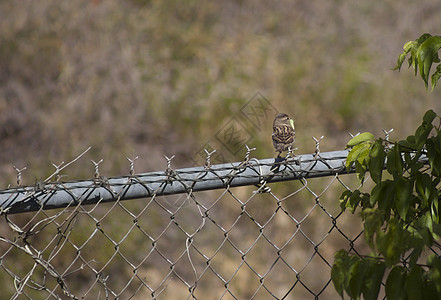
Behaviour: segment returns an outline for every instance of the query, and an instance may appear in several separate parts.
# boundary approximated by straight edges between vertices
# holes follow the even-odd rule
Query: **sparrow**
[[[279,152],[278,156],[279,158],[283,151],[288,151],[289,148],[293,149],[295,140],[295,131],[294,122],[287,114],[283,113],[279,113],[275,118],[273,124],[273,128],[272,139],[274,147],[276,150],[276,152]]]

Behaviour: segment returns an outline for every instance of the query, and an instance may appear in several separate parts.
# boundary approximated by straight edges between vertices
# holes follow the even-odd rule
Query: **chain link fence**
[[[338,199],[343,190],[359,187],[354,175],[348,175],[344,167],[347,151],[339,151],[297,156],[288,155],[286,159],[250,159],[250,148],[243,162],[211,165],[209,152],[204,166],[177,170],[172,169],[172,159],[166,157],[167,165],[164,171],[134,175],[134,159],[130,161],[130,176],[106,179],[99,172],[99,162],[95,163],[95,175],[93,179],[73,182],[60,182],[65,167],[53,165],[57,170],[47,179],[33,186],[19,186],[0,191],[0,205],[2,216],[0,228],[0,280],[2,284],[2,298],[17,299],[147,299],[290,299],[309,298],[332,299],[337,296],[329,276],[334,253],[342,248],[358,252],[365,250],[361,225],[357,217],[350,214],[341,214]],[[21,183],[21,170],[17,169],[17,184]]]

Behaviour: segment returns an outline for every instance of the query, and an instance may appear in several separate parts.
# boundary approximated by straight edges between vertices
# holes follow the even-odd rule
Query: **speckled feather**
[[[288,115],[281,113],[276,116],[273,123],[273,128],[272,139],[275,150],[280,153],[284,151],[288,151],[289,147],[293,148],[295,140],[295,129],[290,123],[290,119]]]

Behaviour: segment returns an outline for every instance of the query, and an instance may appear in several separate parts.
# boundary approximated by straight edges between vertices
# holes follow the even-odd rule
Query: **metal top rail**
[[[206,166],[179,169],[173,170],[170,166],[171,159],[167,158],[167,170],[159,171],[112,178],[99,177],[99,172],[95,172],[95,179],[66,182],[52,182],[38,183],[33,186],[20,186],[0,191],[0,213],[16,213],[34,211],[42,209],[62,208],[72,206],[141,198],[175,194],[190,193],[200,191],[250,185],[258,185],[261,189],[266,183],[325,176],[347,172],[344,166],[348,152],[348,150],[299,155],[292,157],[269,159],[246,158],[245,161],[232,163],[214,165],[206,164]]]

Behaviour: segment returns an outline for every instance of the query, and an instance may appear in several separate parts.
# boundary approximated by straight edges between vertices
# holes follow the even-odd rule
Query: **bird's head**
[[[283,113],[279,113],[275,118],[273,124],[274,126],[282,124],[290,124],[294,129],[294,122],[287,114]]]

